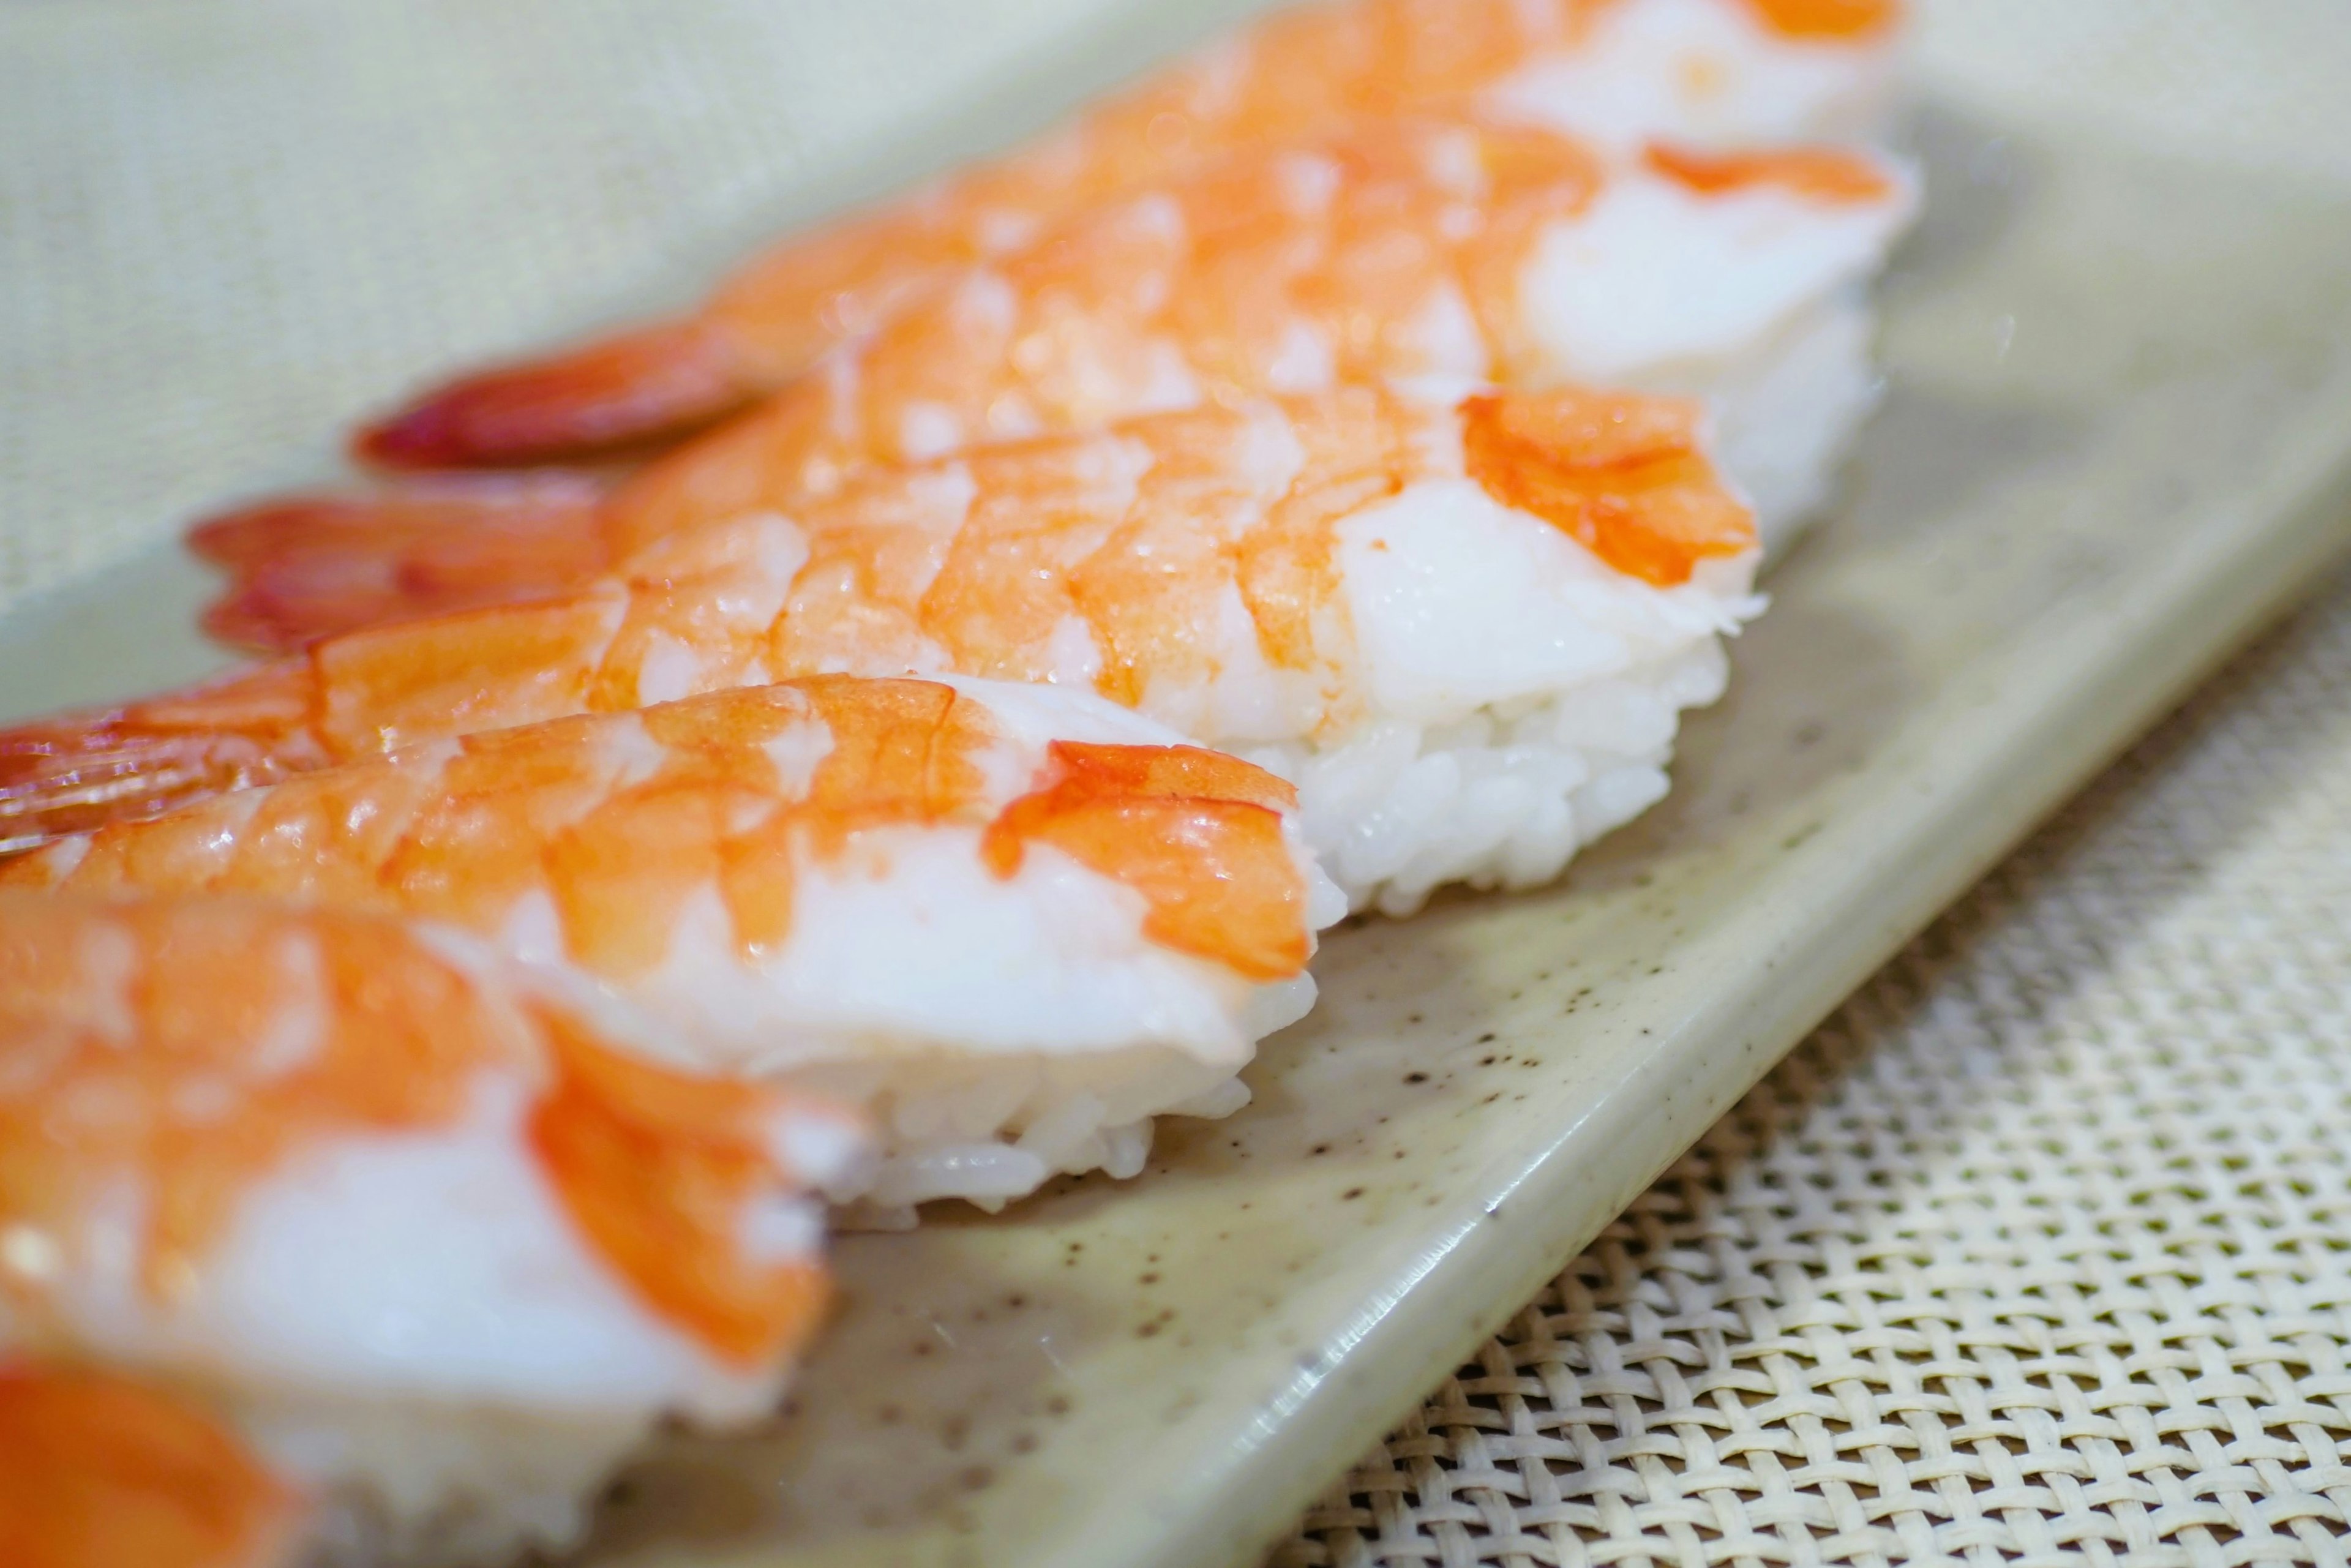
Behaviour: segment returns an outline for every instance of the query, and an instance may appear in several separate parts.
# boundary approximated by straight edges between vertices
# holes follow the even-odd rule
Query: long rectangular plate
[[[1070,1182],[995,1219],[946,1211],[915,1234],[852,1237],[839,1248],[846,1302],[783,1419],[747,1439],[666,1438],[615,1490],[584,1560],[603,1568],[992,1563],[1033,1568],[1191,1568],[1250,1563],[1308,1501],[1608,1219],[1851,988],[2252,628],[2311,583],[2351,534],[2351,190],[2176,162],[2116,133],[2039,129],[1943,92],[1917,117],[1930,214],[1886,288],[1890,395],[1857,463],[1848,503],[1771,574],[1772,612],[1740,642],[1730,697],[1689,724],[1671,799],[1538,895],[1448,899],[1411,923],[1366,922],[1332,935],[1319,959],[1320,1010],[1267,1045],[1249,1077],[1255,1102],[1227,1123],[1170,1123],[1143,1177]],[[206,657],[183,628],[197,579],[159,556],[57,595],[0,623],[0,706],[14,713],[189,674]]]

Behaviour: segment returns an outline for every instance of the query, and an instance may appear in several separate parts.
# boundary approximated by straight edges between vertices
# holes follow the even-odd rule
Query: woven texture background
[[[712,239],[777,208],[818,172],[1129,8],[1113,0],[705,0],[687,7],[656,0],[0,0],[0,606],[162,538],[198,510],[321,466],[341,426],[425,377],[580,329],[662,276],[689,294]]]
[[[580,329],[599,316],[690,295],[740,236],[799,205],[820,172],[1017,83],[1010,119],[1041,120],[1120,61],[1096,46],[1138,13],[1172,37],[1249,0],[0,0],[0,607],[157,541],[203,508],[320,471],[342,426],[434,373]],[[2338,0],[1916,0],[1944,74],[2212,156],[2351,172],[2351,23]]]
[[[1943,1559],[2211,1563],[2345,1560],[2351,1432],[2351,587],[2340,587],[2166,727],[1867,988],[1364,1463],[1276,1556],[1283,1563],[1872,1563]],[[160,538],[193,511],[318,465],[339,424],[429,371],[577,326],[657,276],[683,290],[707,240],[787,204],[810,169],[1128,8],[1123,0],[0,0],[0,606]],[[2351,172],[2351,16],[2341,0],[2262,0],[2260,24],[2288,48],[2250,49],[2239,0],[1950,0],[1928,17],[1946,68],[2217,157]]]
[[[2172,719],[1855,996],[1358,1469],[1275,1559],[1283,1565],[2093,1562],[2201,1565],[2345,1561],[2351,1509],[2351,584],[2339,584]]]

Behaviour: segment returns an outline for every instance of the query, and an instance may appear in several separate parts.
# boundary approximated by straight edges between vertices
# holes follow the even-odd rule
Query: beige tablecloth
[[[2351,1498],[2351,583],[2340,583],[2195,699],[1857,994],[1356,1470],[1276,1558],[1282,1564],[1874,1563],[1943,1560],[2198,1565],[2345,1561]]]
[[[2345,1560],[2351,1429],[2351,589],[2339,588],[2208,691],[1873,982],[1361,1467],[1278,1555],[1308,1563],[1872,1563],[1933,1558],[2205,1563]],[[152,542],[202,506],[316,465],[340,423],[434,369],[580,324],[778,212],[809,169],[954,102],[1010,58],[1064,47],[1131,6],[1121,0],[14,0],[0,23],[0,606]],[[1996,59],[2014,88],[2263,162],[2350,172],[2351,12],[2338,0],[2268,0],[2258,18],[2296,40],[2284,76],[2238,47],[2250,5],[2168,3],[2172,48],[2144,47],[2156,0],[1949,0],[1928,18],[1950,57]]]

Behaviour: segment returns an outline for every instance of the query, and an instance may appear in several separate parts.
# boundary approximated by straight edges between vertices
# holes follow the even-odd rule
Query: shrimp
[[[1475,395],[1449,408],[1355,387],[1319,397],[1143,417],[1095,434],[985,448],[927,465],[881,471],[786,514],[755,511],[655,542],[613,575],[559,597],[366,629],[204,688],[0,733],[0,800],[20,843],[429,739],[825,672],[939,672],[1089,688],[1219,750],[1272,747],[1305,800],[1307,837],[1320,849],[1343,841],[1375,797],[1315,805],[1314,768],[1382,736],[1435,737],[1499,705],[1518,725],[1604,686],[1677,668],[1753,611],[1743,588],[1755,557],[1753,519],[1705,458],[1702,409],[1688,401],[1573,391]],[[1562,804],[1541,813],[1546,847],[1493,865],[1514,883],[1553,871],[1575,841]],[[1561,760],[1563,791],[1653,751],[1647,742]],[[1707,682],[1676,676],[1660,689],[1701,701]],[[1348,890],[1360,899],[1387,878],[1368,873]]]
[[[201,1392],[207,1409],[320,1506],[398,1541],[453,1531],[519,1543],[579,1513],[577,1495],[664,1412],[734,1423],[769,1408],[788,1364],[819,1323],[828,1291],[811,1186],[839,1176],[859,1144],[854,1122],[828,1105],[746,1083],[692,1078],[637,1058],[609,1002],[593,1017],[477,945],[367,915],[217,898],[107,897],[9,888],[0,898],[0,1293],[14,1349],[120,1364]],[[183,1491],[238,1472],[216,1449],[204,1466],[160,1477],[159,1510],[225,1507],[237,1494]]]
[[[1877,99],[1897,10],[1891,0],[1346,0],[1275,15],[1218,47],[1145,78],[1032,146],[783,243],[754,261],[692,314],[458,379],[360,432],[353,447],[365,461],[397,468],[537,462],[671,436],[721,417],[794,379],[835,346],[880,327],[963,268],[1019,248],[1054,219],[1234,151],[1318,136],[1343,120],[1439,108],[1484,96],[1519,115],[1586,133],[1732,141],[1844,135],[1865,125]]]
[[[536,582],[585,580],[607,565],[597,527],[597,509],[609,486],[587,476],[539,473],[526,477],[450,476],[422,479],[379,497],[295,496],[248,507],[196,526],[186,537],[192,553],[229,573],[238,586],[208,612],[204,625],[209,634],[234,646],[287,648],[325,632],[393,619],[423,606],[448,610],[515,597]]]
[[[1227,1110],[1256,1034],[1304,1010],[1313,927],[1344,912],[1332,891],[1311,911],[1312,869],[1290,826],[1295,792],[1261,768],[1199,748],[1095,697],[1015,686],[831,675],[428,744],[59,842],[0,868],[0,883],[99,892],[232,893],[427,919],[636,1005],[697,1069],[772,1071],[870,1108],[883,1131],[879,1165],[832,1193],[898,1208],[933,1197],[967,1196],[994,1207],[1052,1175],[1109,1164],[1130,1176],[1155,1114],[1215,1091]],[[942,1122],[930,1106],[958,1094],[987,1103],[1001,1125]]]
[[[160,1389],[92,1368],[21,1359],[0,1361],[0,1532],[15,1568],[269,1568],[289,1558],[299,1505],[294,1489],[271,1472],[250,1448],[199,1408]]]
[[[1081,214],[1019,255],[971,271],[750,413],[624,481],[601,508],[553,517],[434,515],[424,528],[397,501],[372,538],[360,509],[307,544],[250,553],[212,622],[273,650],[353,626],[353,612],[423,614],[499,597],[524,598],[564,588],[664,537],[757,508],[788,508],[872,467],[1027,435],[1080,432],[1134,414],[1380,380],[1418,388],[1559,384],[1596,368],[1619,385],[1667,377],[1681,390],[1760,387],[1724,413],[1739,451],[1761,444],[1777,464],[1788,442],[1743,440],[1751,404],[1783,421],[1771,365],[1791,357],[1808,362],[1821,330],[1845,345],[1835,373],[1859,392],[1831,403],[1810,469],[1825,470],[1869,400],[1865,344],[1829,315],[1846,283],[1874,265],[1908,214],[1907,183],[1881,159],[1813,148],[1720,157],[1661,147],[1612,168],[1582,143],[1549,131],[1461,119],[1364,123],[1322,141],[1250,154]],[[1809,474],[1797,486],[1807,497],[1825,482]]]

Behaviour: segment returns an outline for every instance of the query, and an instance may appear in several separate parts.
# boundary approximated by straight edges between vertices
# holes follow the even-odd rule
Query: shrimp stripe
[[[1023,773],[1018,796],[991,782],[991,751],[1002,751],[987,706],[936,682],[821,676],[618,713],[482,734],[201,802],[152,821],[119,824],[0,867],[0,884],[59,885],[80,890],[240,893],[426,917],[497,937],[533,898],[554,910],[565,960],[618,985],[641,981],[669,961],[695,898],[716,895],[737,960],[753,965],[790,940],[799,867],[840,862],[862,835],[892,828],[961,826],[985,837],[995,874],[1012,876],[1024,841],[1047,841],[1143,897],[1145,936],[1262,981],[1298,974],[1311,950],[1302,877],[1280,827],[1295,794],[1260,768],[1198,748],[1060,742]]]

